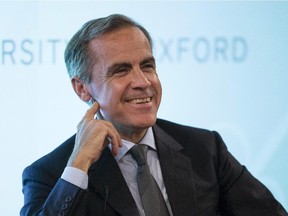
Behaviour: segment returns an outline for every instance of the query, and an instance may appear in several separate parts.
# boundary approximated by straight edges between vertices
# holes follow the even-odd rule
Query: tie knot
[[[147,163],[147,156],[148,146],[146,145],[140,144],[138,144],[134,146],[130,149],[130,152],[135,161],[137,162],[138,166],[142,165]]]

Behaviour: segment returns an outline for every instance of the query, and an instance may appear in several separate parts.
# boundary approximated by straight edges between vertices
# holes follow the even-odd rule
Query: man
[[[91,215],[156,216],[156,213],[149,213],[149,209],[159,208],[160,204],[154,205],[154,195],[150,195],[151,202],[147,204],[143,199],[138,176],[138,162],[132,152],[133,146],[146,146],[149,168],[160,190],[165,213],[158,213],[157,215],[191,216],[234,215],[268,216],[287,215],[286,211],[274,198],[267,188],[254,178],[244,167],[239,164],[227,150],[220,136],[215,132],[179,125],[163,120],[157,119],[157,111],[160,104],[162,92],[161,85],[156,72],[156,66],[152,51],[152,41],[147,31],[132,20],[122,15],[113,15],[87,22],[74,36],[68,44],[65,53],[65,60],[74,90],[81,100],[90,104],[90,108],[79,123],[77,133],[52,152],[35,162],[23,171],[23,181],[24,204],[20,215]],[[147,192],[156,192],[150,188]],[[146,205],[151,205],[147,210]]]

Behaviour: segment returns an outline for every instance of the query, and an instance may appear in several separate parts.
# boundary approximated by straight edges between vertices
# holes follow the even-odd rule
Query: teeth
[[[148,98],[136,99],[130,101],[130,103],[135,104],[143,103],[147,103],[151,101],[151,99],[149,96]]]

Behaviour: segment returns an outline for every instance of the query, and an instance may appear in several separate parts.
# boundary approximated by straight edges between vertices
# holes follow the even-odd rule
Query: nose
[[[148,87],[152,84],[151,83],[149,80],[147,75],[148,75],[146,71],[146,73],[144,72],[139,68],[140,69],[135,69],[132,74],[133,74],[131,85],[132,85],[132,88],[141,88],[143,89]]]

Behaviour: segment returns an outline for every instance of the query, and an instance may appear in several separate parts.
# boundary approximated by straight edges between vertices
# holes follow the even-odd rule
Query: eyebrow
[[[107,72],[107,74],[108,76],[113,75],[114,72],[120,68],[132,68],[132,64],[130,63],[124,62],[121,62],[113,64],[112,65],[108,67]],[[151,63],[151,61],[154,65],[155,63],[155,59],[153,56],[146,58],[140,62],[140,66],[141,65],[148,63]]]
[[[140,62],[140,65],[147,63],[151,63],[151,61],[154,65],[155,63],[155,59],[152,55],[151,57],[149,57]]]
[[[107,75],[109,75],[107,76],[114,75],[112,74],[120,68],[132,68],[132,64],[124,62],[118,62],[120,63],[116,63],[108,67],[107,71]]]

